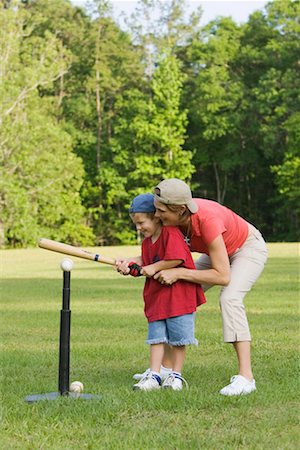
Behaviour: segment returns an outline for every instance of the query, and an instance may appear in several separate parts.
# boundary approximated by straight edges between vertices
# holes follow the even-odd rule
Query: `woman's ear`
[[[187,209],[188,208],[184,205],[181,205],[180,208],[179,215],[182,216],[183,216]]]

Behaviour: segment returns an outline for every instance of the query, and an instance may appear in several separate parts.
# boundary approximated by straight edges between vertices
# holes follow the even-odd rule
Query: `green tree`
[[[290,160],[290,142],[294,142],[293,147],[299,147],[299,139],[296,145],[296,138],[290,135],[294,128],[290,124],[295,123],[299,106],[299,72],[300,30],[299,23],[300,1],[280,1],[267,4],[265,16],[260,12],[253,14],[245,28],[240,62],[243,66],[244,74],[245,93],[248,103],[248,123],[252,123],[247,132],[247,142],[256,150],[258,157],[255,171],[256,175],[253,179],[251,185],[253,210],[258,210],[258,220],[263,224],[266,234],[272,239],[296,239],[298,226],[291,208],[282,195],[277,196],[278,179],[271,167],[282,165],[286,160]]]
[[[143,72],[139,56],[139,49],[133,47],[129,34],[120,30],[112,18],[109,2],[100,0],[91,3],[93,14],[88,33],[89,71],[83,86],[88,107],[85,111],[89,114],[85,119],[84,129],[88,137],[87,142],[80,143],[76,148],[76,152],[84,158],[87,175],[85,185],[82,191],[84,200],[89,210],[90,219],[97,236],[97,242],[102,244],[114,241],[115,224],[119,222],[120,211],[118,205],[121,201],[124,174],[116,167],[112,150],[115,125],[118,119],[120,112],[116,106],[120,98],[130,89],[141,84]],[[122,217],[124,221],[124,211]]]
[[[299,35],[299,1],[280,1],[269,3],[265,12],[254,12],[246,24],[239,27],[229,19],[223,18],[212,22],[200,31],[198,38],[194,38],[185,55],[185,69],[190,61],[192,70],[185,70],[189,77],[185,87],[185,104],[189,109],[188,145],[196,150],[193,162],[198,170],[193,178],[194,184],[201,180],[201,186],[195,189],[196,194],[216,199],[231,207],[261,228],[268,239],[284,238],[295,239],[297,232],[296,222],[282,205],[283,197],[277,194],[278,178],[272,168],[281,166],[290,152],[288,146],[290,129],[287,125],[290,119],[299,109],[299,79],[298,75]]]
[[[151,90],[148,97],[136,90],[131,90],[119,101],[118,106],[122,113],[116,123],[114,138],[112,142],[112,150],[114,154],[115,167],[118,167],[118,172],[124,174],[122,181],[123,189],[123,196],[126,200],[125,206],[128,207],[132,198],[139,193],[146,192],[152,192],[154,185],[163,178],[178,177],[187,180],[191,178],[194,168],[191,162],[193,153],[183,148],[186,126],[186,111],[181,110],[181,94],[184,77],[181,72],[179,59],[167,52],[160,58],[150,84]],[[132,239],[133,235],[126,230],[124,233],[116,232],[120,239]]]
[[[240,133],[241,110],[244,106],[243,101],[243,84],[237,67],[235,63],[240,50],[240,44],[241,30],[231,19],[223,18],[212,22],[202,29],[199,38],[193,41],[189,51],[192,64],[194,68],[193,80],[187,85],[186,96],[189,107],[189,115],[190,123],[189,130],[190,134],[188,144],[196,149],[195,156],[193,161],[197,167],[198,176],[203,180],[201,184],[205,190],[205,179],[209,182],[209,194],[222,204],[228,192],[228,182],[237,166],[241,166],[243,158],[243,140]],[[214,184],[210,181],[214,179]]]
[[[67,239],[72,242],[87,241],[91,242],[91,233],[83,222],[84,210],[78,193],[83,180],[83,170],[81,162],[72,152],[72,143],[70,137],[59,126],[53,113],[52,99],[40,96],[39,89],[49,86],[66,72],[70,63],[70,55],[63,47],[61,41],[48,31],[43,39],[33,33],[38,22],[34,21],[27,10],[17,2],[11,2],[8,8],[0,7],[1,45],[1,72],[0,96],[2,100],[0,141],[1,174],[0,201],[2,224],[4,238],[2,244],[18,246],[34,244],[42,232],[56,239]]]
[[[287,138],[285,155],[281,165],[272,166],[271,170],[275,175],[275,182],[278,189],[281,207],[277,215],[279,219],[284,215],[289,221],[282,223],[282,218],[279,222],[277,235],[282,239],[290,239],[299,241],[300,236],[299,231],[300,199],[300,113],[298,112],[289,117],[289,118],[284,124]]]

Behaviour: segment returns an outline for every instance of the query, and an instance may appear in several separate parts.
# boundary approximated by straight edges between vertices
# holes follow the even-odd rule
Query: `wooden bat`
[[[44,238],[41,238],[38,243],[39,247],[52,251],[69,255],[77,257],[102,263],[111,265],[115,265],[115,259],[110,258],[89,252],[83,249],[56,241]]]

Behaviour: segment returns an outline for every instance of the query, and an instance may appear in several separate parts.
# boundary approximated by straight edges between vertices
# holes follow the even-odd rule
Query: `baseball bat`
[[[83,249],[56,241],[44,238],[41,238],[38,243],[39,247],[52,251],[69,255],[106,264],[115,265],[115,259],[110,258],[89,252]]]

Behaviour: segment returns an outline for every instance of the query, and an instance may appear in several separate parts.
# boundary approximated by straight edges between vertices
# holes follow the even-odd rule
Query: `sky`
[[[218,16],[231,16],[236,23],[246,22],[250,14],[257,10],[261,10],[270,1],[258,0],[203,0],[205,1],[197,0],[187,0],[186,2],[189,8],[189,13],[201,5],[203,10],[202,21],[202,25],[214,19]],[[134,10],[139,0],[111,0],[116,18],[124,11],[129,16]],[[81,5],[85,3],[85,0],[71,0],[74,5]]]

